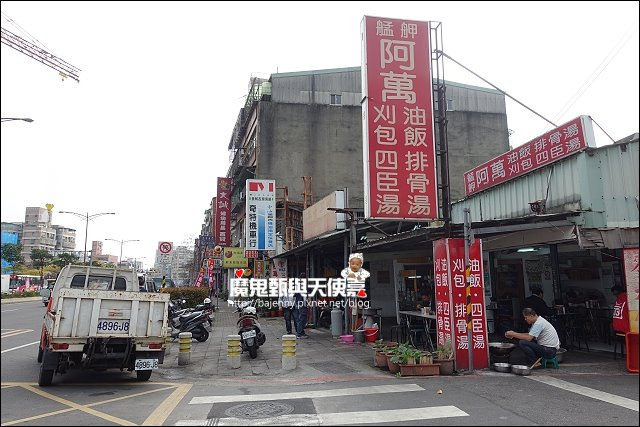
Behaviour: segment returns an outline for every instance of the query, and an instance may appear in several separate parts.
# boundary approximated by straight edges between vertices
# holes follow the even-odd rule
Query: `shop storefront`
[[[610,290],[615,284],[626,288],[623,249],[638,247],[638,136],[628,139],[623,143],[588,150],[511,181],[505,182],[453,204],[453,222],[461,222],[464,207],[471,209],[472,225],[476,236],[483,239],[491,280],[491,297],[488,309],[493,320],[494,337],[499,338],[508,329],[526,330],[521,315],[524,302],[535,290],[542,290],[544,302],[552,311],[549,315],[562,337],[563,345],[602,350],[612,350],[615,337],[612,328],[613,307],[617,297]]]

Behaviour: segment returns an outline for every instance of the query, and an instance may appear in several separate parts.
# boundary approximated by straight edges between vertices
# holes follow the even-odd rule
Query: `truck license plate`
[[[135,370],[147,370],[158,369],[158,359],[136,359],[135,364]]]
[[[97,327],[97,331],[100,333],[110,332],[119,333],[127,333],[129,330],[129,324],[130,324],[129,320],[119,320],[99,319]]]
[[[250,331],[244,332],[242,334],[242,338],[245,339],[256,337],[256,331],[254,330]]]

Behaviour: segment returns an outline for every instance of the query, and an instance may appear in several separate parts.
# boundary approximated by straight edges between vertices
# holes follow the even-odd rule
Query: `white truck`
[[[153,370],[163,363],[165,346],[165,333],[168,329],[168,310],[169,294],[149,292],[139,292],[139,284],[136,272],[131,269],[115,269],[68,265],[62,269],[55,283],[44,318],[38,352],[38,362],[41,362],[39,381],[39,386],[47,386],[51,384],[55,373],[64,374],[70,366],[100,370],[115,368],[131,371],[135,370],[139,381],[148,381]]]

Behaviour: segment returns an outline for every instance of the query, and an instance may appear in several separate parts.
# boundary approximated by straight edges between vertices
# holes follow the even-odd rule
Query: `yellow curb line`
[[[167,390],[176,387],[175,385],[161,388],[120,397],[98,402],[91,403],[83,406],[90,407],[113,402],[126,399],[140,396],[153,393]],[[64,413],[71,412],[77,410],[74,408],[70,408],[66,409],[60,410],[26,418],[16,420],[1,424],[3,426],[12,425],[25,422],[47,417],[57,415]]]
[[[192,384],[182,384],[175,391],[162,402],[142,424],[143,425],[162,425],[171,413],[192,387]]]

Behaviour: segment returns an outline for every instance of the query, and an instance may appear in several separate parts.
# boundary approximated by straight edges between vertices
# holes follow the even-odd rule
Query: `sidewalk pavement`
[[[179,367],[177,362],[179,345],[177,339],[167,345],[164,362],[157,372],[167,380],[188,379],[197,381],[201,380],[242,378],[268,382],[322,382],[336,380],[390,378],[390,374],[373,366],[373,351],[372,344],[364,343],[342,344],[337,338],[333,338],[329,330],[306,328],[309,339],[297,339],[297,368],[290,371],[283,371],[281,362],[282,352],[281,338],[286,332],[283,318],[259,318],[261,329],[266,335],[266,343],[259,348],[257,359],[251,359],[247,351],[241,355],[241,368],[232,370],[227,362],[227,336],[238,334],[236,323],[238,316],[233,307],[221,304],[219,310],[214,313],[215,317],[213,328],[207,341],[203,343],[192,340],[191,364]]]
[[[281,361],[282,353],[281,338],[286,333],[283,318],[260,318],[261,329],[266,335],[266,343],[259,348],[257,359],[251,359],[248,353],[241,354],[241,368],[232,370],[227,362],[227,336],[238,334],[236,323],[238,316],[234,309],[224,304],[215,314],[215,320],[209,339],[203,343],[192,340],[191,364],[178,367],[178,339],[168,344],[164,361],[157,373],[168,381],[184,380],[199,382],[238,382],[271,384],[275,385],[285,383],[293,384],[359,380],[364,379],[391,379],[393,375],[374,366],[372,343],[343,344],[326,329],[306,329],[309,339],[297,339],[297,369],[283,372]],[[535,369],[531,375],[583,375],[587,374],[606,375],[627,375],[624,358],[613,359],[613,353],[594,351],[589,352],[569,349],[558,369]],[[524,354],[517,348],[511,355],[510,364],[525,364]],[[485,369],[476,371],[476,375],[509,375]]]

